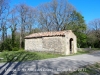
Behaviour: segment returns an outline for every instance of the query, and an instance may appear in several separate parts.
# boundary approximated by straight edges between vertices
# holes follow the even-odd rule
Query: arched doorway
[[[72,45],[73,41],[73,38],[70,38],[69,42],[69,46],[70,54],[74,53],[73,52],[73,45],[72,47],[73,43]]]

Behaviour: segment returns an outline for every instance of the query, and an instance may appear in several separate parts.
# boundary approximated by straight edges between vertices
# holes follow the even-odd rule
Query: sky
[[[100,0],[68,0],[68,2],[72,4],[76,9],[76,10],[82,14],[82,16],[84,16],[85,21],[87,24],[91,21],[95,19],[96,19],[100,18]],[[23,2],[30,6],[36,7],[37,6],[41,4],[46,2],[50,2],[52,0],[13,0],[10,2],[11,6],[13,6],[20,3],[24,3]],[[63,1],[64,0],[62,0],[62,1]]]

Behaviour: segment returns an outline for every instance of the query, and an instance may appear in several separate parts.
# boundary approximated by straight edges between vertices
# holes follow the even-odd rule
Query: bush
[[[15,43],[12,43],[12,39],[8,38],[6,40],[0,44],[0,50],[1,52],[5,50],[12,51],[18,51],[19,49],[19,40],[16,40]],[[13,45],[12,46],[12,44],[13,44]],[[13,46],[14,46],[14,47],[13,48]]]
[[[12,40],[8,38],[9,39],[7,39],[3,42],[0,44],[0,51],[7,50],[11,51],[12,49],[11,40],[12,42]]]
[[[20,49],[16,47],[15,47],[11,49],[13,50],[11,51],[18,51]]]

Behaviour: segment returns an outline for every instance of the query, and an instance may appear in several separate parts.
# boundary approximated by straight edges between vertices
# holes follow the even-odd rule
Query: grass
[[[49,53],[43,52],[31,52],[25,51],[22,49],[18,51],[5,51],[0,53],[0,58],[4,58],[1,60],[0,61],[1,62],[12,62],[21,61],[25,61],[38,60],[51,58],[62,57],[66,55],[56,54]],[[82,50],[78,50],[78,52],[74,54],[68,55],[66,56],[70,56],[84,54],[89,53],[89,51],[84,50],[80,49]]]
[[[84,54],[89,53],[89,51],[81,50],[83,51],[79,51],[75,54]]]
[[[77,53],[68,55],[68,56],[79,55],[83,54],[90,53],[89,51],[82,50],[78,50],[80,51],[77,51]]]
[[[0,58],[5,58],[1,60],[0,61],[1,62],[12,62],[21,61],[25,61],[38,60],[52,58],[56,58],[57,57],[64,56],[59,54],[54,54],[42,52],[30,52],[22,50],[20,51],[5,51],[0,53]]]
[[[82,68],[86,70],[81,71],[77,71],[79,70],[72,72],[63,72],[57,75],[100,75],[100,63],[96,63],[94,64],[85,66]]]

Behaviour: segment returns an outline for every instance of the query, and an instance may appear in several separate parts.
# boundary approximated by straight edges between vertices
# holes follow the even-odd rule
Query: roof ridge
[[[65,30],[63,31],[55,31],[45,32],[33,33],[25,37],[26,38],[41,37],[50,36],[61,36],[65,35],[66,32],[73,32],[70,30]]]

